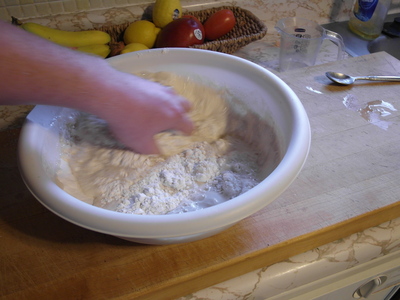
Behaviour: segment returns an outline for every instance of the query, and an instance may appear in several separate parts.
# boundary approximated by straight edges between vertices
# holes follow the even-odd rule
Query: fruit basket
[[[254,14],[249,11],[236,6],[223,6],[197,11],[189,11],[185,13],[194,16],[203,22],[211,15],[217,11],[223,9],[229,9],[233,11],[236,19],[236,24],[231,31],[217,40],[207,41],[200,45],[194,45],[189,47],[192,48],[209,50],[231,54],[232,53],[254,41],[258,40],[264,37],[267,32],[267,27]],[[123,24],[101,27],[97,29],[107,32],[111,35],[112,43],[118,43],[123,41],[123,33],[130,23],[129,21]]]

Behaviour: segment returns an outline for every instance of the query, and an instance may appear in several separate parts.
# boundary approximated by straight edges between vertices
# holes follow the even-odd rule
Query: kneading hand
[[[187,114],[191,106],[187,100],[175,93],[173,89],[151,81],[117,71],[107,78],[112,78],[112,82],[109,82],[99,90],[99,106],[95,108],[94,113],[106,120],[116,138],[126,146],[137,152],[147,154],[158,154],[159,150],[154,140],[154,135],[160,132],[168,130],[177,130],[189,135],[193,129],[193,125]]]

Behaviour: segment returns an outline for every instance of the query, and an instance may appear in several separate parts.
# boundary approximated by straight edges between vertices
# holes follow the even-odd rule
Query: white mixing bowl
[[[308,155],[311,137],[308,117],[298,97],[287,85],[274,74],[251,62],[231,55],[203,50],[174,48],[176,49],[159,49],[130,53],[114,57],[108,60],[110,64],[121,71],[132,72],[148,71],[150,72],[165,71],[200,79],[225,87],[233,94],[243,101],[244,105],[267,120],[271,120],[276,129],[282,153],[282,159],[274,170],[254,188],[233,199],[205,209],[181,214],[159,215],[133,215],[116,212],[93,206],[77,199],[65,192],[53,181],[59,158],[59,134],[53,120],[64,112],[65,108],[46,106],[38,106],[29,114],[21,132],[19,148],[20,169],[25,183],[35,197],[48,209],[59,216],[75,224],[91,230],[108,234],[136,242],[148,244],[168,244],[194,241],[219,233],[241,220],[263,208],[274,200],[289,186],[299,173]]]

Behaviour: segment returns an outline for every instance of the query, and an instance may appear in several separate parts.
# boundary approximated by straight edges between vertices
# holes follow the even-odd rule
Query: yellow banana
[[[109,46],[104,44],[99,44],[101,45],[91,45],[79,47],[75,47],[76,50],[83,52],[100,56],[104,58],[105,58],[110,54],[111,50]]]
[[[97,44],[106,44],[110,42],[111,38],[109,34],[105,32],[97,30],[91,30],[76,32],[70,31],[66,31],[50,28],[36,23],[28,22],[21,25],[22,28],[27,31],[49,40],[62,46],[71,47],[79,47],[92,45]]]

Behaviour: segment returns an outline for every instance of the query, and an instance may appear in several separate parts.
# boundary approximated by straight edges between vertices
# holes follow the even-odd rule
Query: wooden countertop
[[[324,76],[325,71],[342,71],[351,74],[400,75],[400,62],[386,53],[378,53],[278,75],[292,87],[302,101],[309,115],[313,135],[311,152],[303,171],[287,191],[270,205],[220,234],[200,241],[184,244],[161,246],[140,245],[78,227],[56,216],[37,202],[24,185],[19,175],[16,155],[19,129],[0,131],[0,299],[173,299],[262,267],[284,260],[290,257],[400,216],[400,83],[359,83],[348,87],[332,85]],[[378,122],[372,123],[364,119],[379,109],[389,115],[375,115]]]

